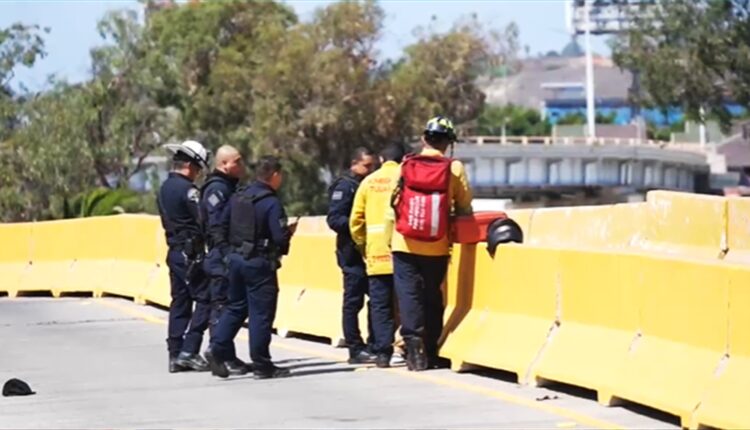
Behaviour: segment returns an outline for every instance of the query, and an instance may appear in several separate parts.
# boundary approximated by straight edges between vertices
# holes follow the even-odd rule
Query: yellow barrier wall
[[[728,198],[727,203],[728,222],[727,229],[727,236],[728,252],[724,259],[727,261],[745,264],[750,264],[750,198]]]
[[[0,235],[3,244],[0,249],[0,291],[4,291],[14,297],[19,287],[20,281],[29,267],[29,263],[31,259],[31,241],[32,223],[20,223],[18,224],[0,224]]]
[[[622,384],[622,369],[629,349],[635,338],[638,329],[639,301],[641,292],[635,278],[642,260],[639,256],[633,255],[614,256],[610,254],[580,251],[560,250],[559,255],[559,326],[534,367],[531,374],[540,382],[544,378],[594,389],[598,391],[600,403],[611,404],[613,388]]]
[[[56,242],[57,246],[66,248],[73,260],[70,267],[62,281],[60,291],[68,292],[75,291],[92,291],[96,296],[100,295],[104,284],[110,277],[114,262],[119,256],[121,250],[114,245],[116,235],[112,234],[118,230],[122,222],[121,217],[98,217],[88,219],[84,222],[79,219],[75,225],[76,235],[75,241],[68,243]]]
[[[505,245],[498,249],[494,260],[490,259],[487,253],[477,249],[476,256],[475,280],[473,285],[467,283],[457,287],[467,289],[468,299],[465,304],[470,309],[443,344],[441,355],[451,359],[454,368],[459,369],[465,364],[475,364],[507,370],[516,373],[520,381],[524,380],[531,364],[549,335],[555,320],[557,282],[556,277],[559,262],[557,253],[549,250],[512,245]]]
[[[737,266],[731,269],[729,280],[729,356],[716,369],[717,378],[713,380],[697,411],[693,425],[699,424],[717,428],[750,428],[750,408],[748,408],[748,387],[750,387],[750,268]]]
[[[639,247],[647,251],[688,257],[714,259],[722,258],[727,249],[727,198],[662,191],[651,191],[647,197],[647,219],[644,238]]]
[[[113,245],[119,249],[119,256],[112,267],[112,271],[103,288],[104,292],[133,298],[140,302],[146,300],[149,295],[153,295],[155,287],[151,282],[157,271],[157,264],[165,260],[166,254],[158,255],[157,249],[166,250],[165,239],[158,218],[152,216],[134,215],[128,215],[120,217],[120,224],[113,239]],[[160,295],[166,285],[168,291],[168,283],[166,284],[156,284]]]
[[[617,396],[673,413],[681,418],[683,425],[688,425],[693,411],[698,405],[705,389],[711,380],[728,344],[728,286],[729,272],[724,264],[716,263],[682,261],[673,259],[649,257],[641,260],[638,270],[642,294],[640,308],[640,339],[633,345],[622,372],[622,382],[614,391]]]
[[[53,295],[58,296],[62,290],[64,281],[67,277],[75,259],[72,249],[79,238],[77,232],[82,225],[80,220],[64,220],[62,221],[53,221],[33,224],[31,234],[31,265],[19,282],[18,292],[52,291]]]
[[[343,339],[342,318],[341,313],[343,298],[343,275],[336,262],[335,249],[335,234],[326,226],[325,217],[312,217],[301,219],[296,233],[292,241],[290,254],[282,259],[282,267],[279,273],[279,298],[277,311],[276,326],[280,333],[293,332],[314,335],[331,339],[332,343],[337,344]],[[364,310],[360,315],[360,329],[364,339],[368,335],[367,314]]]
[[[525,382],[561,381],[597,390],[603,403],[621,397],[678,415],[686,426],[750,427],[750,417],[744,404],[744,391],[750,383],[750,289],[750,269],[720,261],[746,261],[743,253],[750,249],[750,201],[655,191],[645,203],[588,208],[514,211],[511,215],[521,224],[530,245],[501,245],[494,260],[489,258],[484,244],[455,246],[446,283],[446,326],[441,354],[451,359],[456,370],[470,363],[511,371]],[[0,250],[0,289],[13,295],[18,291],[49,290],[56,294],[72,291],[116,294],[168,306],[169,284],[164,237],[157,216],[117,216],[30,224],[0,225],[3,242],[13,244]],[[303,219],[279,274],[280,288],[277,328],[335,339],[341,338],[342,278],[335,261],[334,236],[321,217]],[[360,321],[366,336],[365,312]]]

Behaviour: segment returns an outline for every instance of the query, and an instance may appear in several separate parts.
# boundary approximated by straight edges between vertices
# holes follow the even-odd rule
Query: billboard
[[[567,11],[568,30],[573,34],[583,34],[586,30],[586,1],[590,12],[590,28],[591,34],[610,34],[622,32],[627,30],[633,18],[647,16],[657,4],[658,0],[569,0]]]

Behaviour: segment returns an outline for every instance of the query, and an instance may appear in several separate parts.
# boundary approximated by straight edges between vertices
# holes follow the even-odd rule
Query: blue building
[[[586,116],[586,98],[560,98],[558,99],[545,99],[543,109],[543,115],[554,125],[563,117],[579,114]],[[597,115],[609,117],[614,114],[614,123],[618,125],[630,124],[634,118],[632,105],[624,98],[609,98],[607,99],[597,99],[595,103]],[[643,108],[640,113],[646,122],[660,127],[664,127],[684,120],[684,114],[681,108],[671,108],[666,110],[651,108]],[[747,111],[744,107],[736,103],[728,103],[727,106],[732,115],[739,116]]]

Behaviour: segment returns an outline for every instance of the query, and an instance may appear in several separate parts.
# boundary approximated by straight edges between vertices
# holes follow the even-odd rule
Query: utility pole
[[[586,96],[587,118],[587,136],[592,139],[596,137],[595,108],[595,98],[593,56],[591,44],[591,39],[590,0],[584,0],[584,12],[585,40],[586,62]]]

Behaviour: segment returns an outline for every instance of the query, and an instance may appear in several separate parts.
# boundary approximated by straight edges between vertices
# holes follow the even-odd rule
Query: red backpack
[[[392,197],[391,204],[395,212],[395,229],[405,237],[422,241],[433,242],[441,239],[448,233],[448,228],[451,202],[448,193],[451,176],[451,170],[452,158],[415,155],[404,159],[401,169],[401,177]]]

